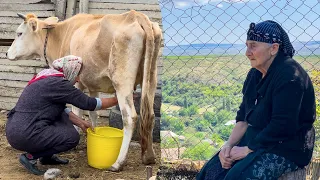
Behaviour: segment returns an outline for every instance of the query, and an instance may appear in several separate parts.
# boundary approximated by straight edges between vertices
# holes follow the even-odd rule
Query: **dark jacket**
[[[260,149],[264,149],[268,152],[282,156],[294,162],[301,167],[307,165],[311,160],[314,144],[307,143],[307,139],[313,138],[308,136],[316,117],[316,109],[314,88],[308,75],[301,65],[291,58],[287,57],[280,53],[274,60],[268,70],[264,78],[262,80],[262,73],[256,69],[252,68],[249,72],[245,81],[243,89],[243,101],[237,114],[236,121],[247,121],[249,126],[245,135],[242,140],[246,139],[244,145],[247,145],[251,150],[255,151]]]

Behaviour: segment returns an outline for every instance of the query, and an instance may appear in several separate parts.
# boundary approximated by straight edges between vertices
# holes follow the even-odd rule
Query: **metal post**
[[[55,3],[55,16],[59,18],[60,21],[64,20],[65,18],[66,4],[66,0],[56,0]]]
[[[67,7],[66,14],[66,18],[69,18],[76,14],[76,8],[77,0],[67,0]]]
[[[83,13],[87,14],[88,13],[89,5],[89,0],[80,0],[79,9],[79,13]]]

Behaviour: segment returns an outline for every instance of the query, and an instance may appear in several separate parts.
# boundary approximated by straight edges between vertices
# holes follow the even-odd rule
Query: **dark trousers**
[[[47,127],[42,133],[46,135],[42,135],[42,140],[46,142],[47,145],[45,150],[41,151],[31,152],[33,151],[27,153],[33,154],[31,155],[35,158],[44,157],[49,157],[53,155],[54,154],[56,154],[67,151],[77,146],[79,142],[80,138],[79,134],[74,127],[67,114],[63,113],[61,121],[59,121],[55,122],[52,126]]]
[[[34,158],[45,157],[49,157],[55,154],[67,151],[77,146],[79,142],[80,138],[79,134],[74,127],[67,114],[63,113],[53,124],[47,125],[37,129],[36,133],[32,131],[18,132],[14,130],[14,126],[11,128],[9,127],[7,130],[7,137],[8,141],[13,148],[30,153]],[[17,113],[14,118],[17,119],[26,117],[26,114],[22,113]],[[12,122],[10,126],[14,125]]]

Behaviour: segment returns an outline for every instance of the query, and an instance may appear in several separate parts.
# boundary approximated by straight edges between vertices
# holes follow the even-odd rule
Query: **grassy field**
[[[163,76],[168,78],[175,77],[185,77],[191,81],[189,82],[201,82],[207,84],[211,84],[232,83],[235,81],[239,81],[243,80],[246,73],[250,69],[249,63],[244,56],[179,56],[171,56],[163,58],[164,67]]]
[[[227,55],[222,56],[214,55],[207,56],[165,56],[163,63],[164,63],[163,74],[164,78],[185,77],[191,81],[189,82],[202,82],[206,84],[221,84],[223,83],[232,84],[236,82],[242,83],[244,81],[246,74],[251,67],[249,61],[246,56],[242,55],[229,56]],[[320,70],[320,56],[299,56],[293,57],[308,71],[315,69]]]

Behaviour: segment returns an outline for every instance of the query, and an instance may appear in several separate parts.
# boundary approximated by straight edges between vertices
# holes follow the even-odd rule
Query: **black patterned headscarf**
[[[280,44],[279,49],[281,51],[286,55],[290,56],[292,58],[295,52],[295,51],[286,32],[285,31],[279,24],[273,21],[269,20],[265,21],[264,21],[257,24],[253,23],[250,24],[250,27],[247,33],[247,40],[251,40],[255,41],[268,43],[273,44],[271,43],[276,43]]]

